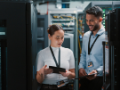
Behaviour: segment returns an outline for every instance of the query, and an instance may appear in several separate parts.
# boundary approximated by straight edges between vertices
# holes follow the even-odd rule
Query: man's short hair
[[[95,16],[96,17],[102,17],[103,13],[102,14],[102,9],[98,6],[94,6],[86,10],[87,15],[88,14],[91,14]]]

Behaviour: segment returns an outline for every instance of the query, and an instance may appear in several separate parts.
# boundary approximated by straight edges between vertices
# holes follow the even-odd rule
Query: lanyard
[[[98,35],[91,46],[91,49],[90,47],[90,43],[91,35],[93,34],[90,34],[88,45],[88,54],[89,56],[94,44],[100,35]]]
[[[50,50],[52,54],[54,61],[57,67],[60,67],[60,47],[59,49],[58,62],[58,64],[56,58],[55,57],[52,49],[50,45]]]

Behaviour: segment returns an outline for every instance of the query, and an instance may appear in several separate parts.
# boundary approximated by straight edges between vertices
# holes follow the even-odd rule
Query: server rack
[[[39,50],[40,50],[48,46],[48,35],[47,31],[48,27],[48,15],[37,15],[37,39],[38,43],[39,41],[43,41],[39,43],[43,43],[43,45],[37,45],[39,46],[38,49]],[[40,47],[41,47],[41,48],[40,49]]]
[[[35,29],[36,31],[36,24],[35,9],[32,1],[0,1],[0,13],[1,11],[0,18],[0,41],[1,53],[1,57],[0,62],[1,60],[0,80],[0,84],[1,90],[32,90],[33,71],[32,68],[32,60],[33,56],[32,52],[35,48],[33,46],[33,37],[32,33]]]
[[[6,90],[6,87],[1,87],[6,85],[6,65],[7,57],[6,59],[7,55],[6,52],[7,54],[6,50],[7,52],[7,45],[6,41],[7,43],[6,38],[6,20],[4,20],[0,19],[0,90],[4,89],[5,90]]]
[[[120,89],[119,84],[120,86],[120,79],[119,75],[120,76],[119,72],[120,68],[119,66],[120,60],[119,62],[120,56],[119,58],[120,44],[120,36],[119,38],[120,30],[119,32],[120,26],[120,9],[116,9],[114,10],[110,13],[107,15],[106,16],[106,31],[108,34],[107,39],[108,37],[108,42],[106,42],[105,46],[109,46],[108,47],[109,52],[105,54],[106,56],[104,57],[108,58],[104,60],[105,64],[105,65],[104,68],[105,67],[105,68],[103,72],[105,72],[104,79],[105,79],[103,83],[104,83],[104,90],[118,90]],[[106,68],[105,66],[107,65],[109,66],[107,67]],[[107,61],[109,62],[106,62]]]
[[[34,56],[33,59],[32,66],[33,64],[33,86],[32,90],[40,90],[40,84],[37,82],[36,77],[36,71],[37,67],[36,69],[37,65],[36,63],[37,61],[36,60],[37,54],[39,51],[47,47],[48,45],[48,36],[47,31],[48,27],[47,29],[48,25],[48,15],[36,15],[36,21],[37,19],[36,24],[37,22],[36,26],[36,30],[35,30],[31,33],[33,33],[33,40],[34,38],[33,42],[34,40],[33,45],[34,45],[33,48],[34,52],[32,52]]]

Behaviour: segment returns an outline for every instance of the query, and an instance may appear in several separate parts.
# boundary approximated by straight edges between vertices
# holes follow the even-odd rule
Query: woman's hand
[[[68,69],[70,70],[66,70],[66,72],[60,72],[61,75],[65,77],[68,77],[70,79],[75,78],[75,69]]]
[[[38,71],[37,72],[36,78],[37,82],[42,83],[44,79],[46,74],[49,74],[53,72],[52,69],[47,68],[47,65],[44,66]]]
[[[52,73],[54,71],[51,69],[47,68],[47,65],[46,65],[42,67],[39,72],[44,75]]]
[[[51,69],[47,68],[47,65],[44,66],[44,71],[45,75],[48,74],[52,73],[54,71]]]
[[[65,77],[67,77],[72,73],[70,71],[66,70],[66,72],[60,72],[61,75]]]

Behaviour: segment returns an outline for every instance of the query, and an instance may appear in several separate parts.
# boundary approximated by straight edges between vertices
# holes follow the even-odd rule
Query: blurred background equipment
[[[119,66],[120,60],[119,54],[120,50],[120,36],[119,38],[120,30],[120,9],[118,8],[114,10],[113,10],[109,13],[106,15],[105,19],[106,35],[106,42],[104,44],[104,72],[103,70],[104,74],[103,87],[104,89],[102,90],[118,90],[120,89],[119,84],[120,86],[120,72],[119,74],[120,68]]]

